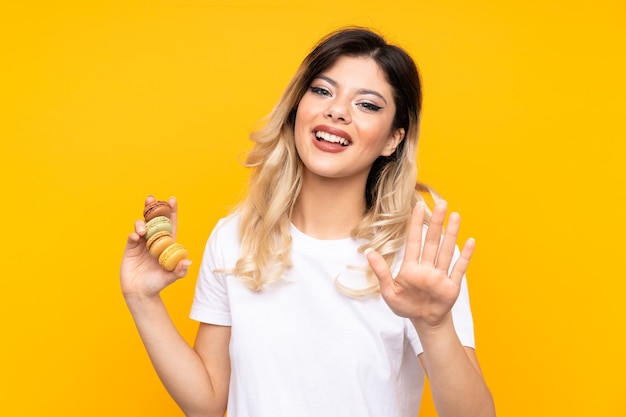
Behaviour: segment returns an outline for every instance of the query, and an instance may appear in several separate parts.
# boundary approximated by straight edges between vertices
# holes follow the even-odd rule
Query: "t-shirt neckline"
[[[341,253],[341,251],[350,248],[354,248],[354,246],[357,242],[351,237],[335,239],[319,239],[306,234],[300,230],[291,222],[290,227],[291,233],[294,244],[302,243],[309,248],[314,248],[322,252]]]

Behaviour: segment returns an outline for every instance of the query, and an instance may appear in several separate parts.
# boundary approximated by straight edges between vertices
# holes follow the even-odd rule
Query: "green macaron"
[[[145,226],[146,230],[145,238],[150,239],[154,234],[158,232],[165,231],[172,233],[173,228],[171,222],[169,218],[164,216],[158,216],[147,222]]]

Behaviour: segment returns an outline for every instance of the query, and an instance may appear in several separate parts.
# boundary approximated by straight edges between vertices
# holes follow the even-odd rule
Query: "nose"
[[[336,122],[346,123],[350,123],[350,117],[349,104],[345,103],[341,99],[336,99],[329,102],[328,106],[325,110],[325,117],[330,119]]]

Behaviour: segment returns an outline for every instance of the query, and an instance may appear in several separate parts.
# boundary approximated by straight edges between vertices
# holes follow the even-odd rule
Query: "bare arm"
[[[387,264],[380,254],[374,251],[367,253],[368,260],[380,282],[382,297],[397,315],[409,318],[416,329],[424,350],[419,359],[430,381],[435,406],[440,417],[467,416],[495,416],[495,408],[491,394],[484,380],[474,351],[461,345],[453,325],[451,309],[459,295],[462,280],[474,250],[474,240],[468,240],[461,250],[461,255],[450,270],[461,218],[455,213],[450,215],[447,229],[442,240],[441,235],[446,214],[446,203],[438,203],[435,207],[425,239],[422,244],[422,232],[424,225],[424,205],[418,204],[414,210],[408,234],[405,255],[398,275],[394,279]]]
[[[230,337],[230,327],[201,324],[198,331],[195,349],[191,348],[174,326],[160,297],[152,298],[131,297],[126,297],[127,304],[132,314],[144,345],[158,376],[169,393],[187,417],[222,417],[226,409],[230,371],[228,348]]]
[[[438,412],[439,416],[495,416],[495,411],[493,399],[483,377],[475,351],[471,348],[462,346],[459,341],[450,318],[448,322],[438,329],[431,331],[418,331],[424,352],[418,356],[421,363],[429,380],[434,403]]]
[[[228,348],[230,337],[230,327],[206,325],[200,325],[195,351],[183,338],[175,327],[160,296],[160,291],[175,281],[185,276],[190,263],[184,260],[179,263],[174,271],[168,272],[159,266],[158,262],[149,255],[145,243],[145,223],[140,220],[135,223],[135,231],[129,235],[124,252],[120,272],[120,278],[123,295],[145,347],[156,371],[169,393],[188,417],[222,417],[226,409],[230,369]],[[172,198],[169,202],[172,209],[172,221],[175,231],[177,216],[176,200]],[[146,205],[155,199],[148,197]]]

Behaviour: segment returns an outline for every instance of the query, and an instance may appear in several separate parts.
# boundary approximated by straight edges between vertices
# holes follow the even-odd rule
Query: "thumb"
[[[376,251],[368,247],[364,252],[370,266],[374,272],[378,279],[381,287],[381,289],[389,286],[393,283],[393,278],[390,269],[382,255],[381,255]]]
[[[162,284],[163,288],[167,287],[171,285],[178,280],[184,278],[188,274],[188,270],[192,262],[191,260],[187,259],[182,259],[177,265],[174,270],[169,272],[165,271],[164,270],[165,274],[163,275]]]
[[[192,261],[188,259],[182,259],[178,264],[173,272],[176,277],[177,280],[186,276],[190,267],[192,263]]]

